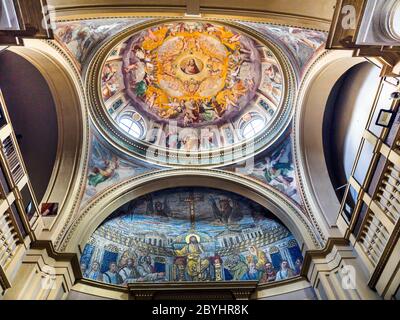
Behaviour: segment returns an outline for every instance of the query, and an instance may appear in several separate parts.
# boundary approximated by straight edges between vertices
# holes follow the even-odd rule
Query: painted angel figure
[[[97,162],[91,169],[91,171],[88,176],[88,183],[90,186],[97,187],[97,185],[104,182],[109,179],[114,177],[119,166],[119,161],[116,156],[112,156],[111,159],[106,159],[102,158],[102,160]]]
[[[256,175],[264,177],[267,182],[268,183],[287,195],[291,197],[295,196],[297,193],[296,186],[294,180],[294,172],[293,165],[291,159],[291,153],[290,144],[286,144],[285,146],[280,149],[276,151],[271,155],[265,158],[264,162],[260,163],[254,171]]]

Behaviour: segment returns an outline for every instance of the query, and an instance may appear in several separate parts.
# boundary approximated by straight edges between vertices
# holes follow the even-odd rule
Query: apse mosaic
[[[119,285],[142,282],[219,281],[246,281],[253,280],[265,283],[283,280],[299,275],[303,260],[300,249],[295,239],[288,229],[273,215],[266,209],[250,200],[232,193],[208,188],[175,188],[152,193],[125,204],[108,217],[97,229],[90,238],[84,249],[80,262],[84,278]]]
[[[203,151],[227,146],[256,136],[274,119],[283,99],[285,81],[280,63],[272,51],[265,45],[232,27],[209,22],[193,21],[178,21],[160,24],[137,32],[115,47],[104,62],[101,74],[101,96],[107,112],[121,130],[132,137],[170,149],[188,151]]]

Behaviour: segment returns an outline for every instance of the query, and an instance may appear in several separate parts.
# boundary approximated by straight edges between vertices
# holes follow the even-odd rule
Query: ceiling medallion
[[[273,142],[287,125],[291,114],[291,91],[295,85],[291,67],[278,48],[240,26],[211,21],[187,20],[175,21],[167,19],[164,23],[150,24],[123,32],[103,46],[89,66],[88,77],[90,81],[89,90],[93,99],[94,118],[103,133],[124,150],[149,162],[174,166],[188,165],[215,166],[234,162],[252,155]]]

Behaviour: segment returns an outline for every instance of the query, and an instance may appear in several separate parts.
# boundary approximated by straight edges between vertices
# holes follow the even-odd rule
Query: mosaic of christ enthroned
[[[90,238],[81,257],[81,265],[84,276],[89,279],[119,285],[138,282],[211,281],[257,281],[264,283],[283,280],[299,275],[303,258],[297,242],[289,230],[269,211],[253,201],[229,192],[207,188],[175,188],[152,193],[131,201],[114,212],[100,225]]]

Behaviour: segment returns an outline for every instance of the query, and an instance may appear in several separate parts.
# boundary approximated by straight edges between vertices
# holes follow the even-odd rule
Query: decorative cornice
[[[307,250],[304,259],[301,274],[301,276],[306,277],[310,266],[313,259],[320,258],[325,258],[332,250],[334,246],[345,246],[349,244],[348,240],[344,238],[328,238],[328,239],[324,248],[320,250]]]
[[[247,22],[256,22],[262,24],[266,24],[296,28],[301,28],[311,30],[327,32],[329,29],[331,21],[324,19],[314,18],[307,16],[284,14],[270,11],[246,9],[220,9],[205,7],[201,8],[205,10],[202,13],[202,18],[209,18],[213,15],[212,19],[225,20],[231,20]],[[137,6],[133,7],[120,6],[118,9],[127,11],[123,13],[111,13],[105,14],[100,17],[96,14],[96,16],[90,16],[90,14],[82,15],[72,15],[73,10],[86,9],[92,10],[92,7],[72,6],[65,8],[56,9],[56,11],[71,11],[71,17],[66,16],[62,17],[57,17],[57,22],[104,19],[141,18],[152,18],[156,19],[165,18],[180,18],[184,17],[185,8],[177,6],[164,7],[156,6]],[[320,24],[320,28],[309,25],[283,22],[288,19],[314,22]],[[170,8],[178,9],[182,12],[171,12]],[[155,9],[160,11],[159,15],[154,14]],[[230,15],[230,19],[223,18]],[[133,11],[131,14],[129,10]]]
[[[31,244],[30,248],[34,250],[46,250],[47,255],[57,261],[67,262],[71,264],[75,279],[82,279],[82,274],[78,257],[77,253],[63,253],[57,252],[51,240],[36,240]]]
[[[256,281],[223,281],[219,282],[215,281],[209,282],[186,282],[134,283],[128,284],[128,286],[119,286],[82,278],[75,283],[95,288],[112,292],[116,294],[128,294],[130,299],[157,299],[157,294],[162,294],[171,297],[183,294],[189,295],[191,292],[197,299],[207,293],[208,293],[217,300],[218,296],[226,299],[229,294],[232,298],[241,299],[250,299],[260,292],[277,288],[288,287],[303,281],[308,281],[304,276],[298,276],[285,280],[260,284]],[[96,296],[102,297],[97,292]]]
[[[293,148],[295,170],[296,172],[297,182],[301,192],[300,192],[303,202],[305,208],[310,218],[313,225],[318,232],[323,242],[327,241],[326,240],[326,236],[323,232],[314,214],[309,200],[306,194],[306,186],[301,174],[300,167],[301,167],[300,163],[304,161],[295,139],[292,148]],[[299,135],[301,130],[298,126],[296,120],[301,112],[299,104],[301,95],[300,93],[306,89],[307,81],[308,77],[314,70],[316,65],[317,65],[331,52],[325,50],[320,53],[308,67],[304,74],[298,90],[297,98],[295,104],[294,112],[293,131],[293,136]]]

